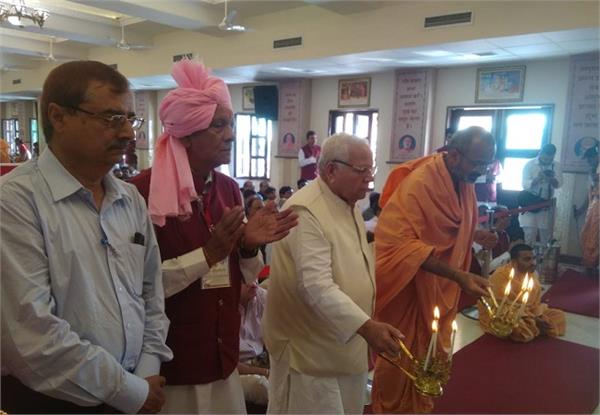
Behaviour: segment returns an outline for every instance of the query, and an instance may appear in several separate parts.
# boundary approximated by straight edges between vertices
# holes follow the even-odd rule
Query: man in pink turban
[[[202,64],[185,60],[175,63],[172,74],[179,87],[169,93],[161,103],[159,114],[166,131],[158,140],[153,167],[131,180],[147,201],[161,252],[167,314],[171,324],[166,343],[172,348],[175,358],[161,367],[161,374],[167,379],[165,413],[246,413],[243,392],[236,367],[238,363],[240,318],[239,311],[241,281],[252,282],[264,265],[257,253],[260,245],[282,239],[297,222],[297,216],[290,211],[278,212],[274,203],[270,203],[245,223],[239,186],[234,180],[215,170],[218,166],[229,163],[234,136],[232,124],[233,114],[229,92],[224,82],[212,75]]]

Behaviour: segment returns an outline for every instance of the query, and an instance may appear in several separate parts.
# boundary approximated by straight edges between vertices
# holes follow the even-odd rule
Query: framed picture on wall
[[[242,90],[242,109],[245,111],[254,111],[255,109],[254,98],[254,87],[252,86],[245,86]]]
[[[370,104],[370,97],[371,77],[365,77],[363,78],[343,79],[339,80],[338,93],[338,107],[368,107]]]
[[[477,75],[475,99],[475,103],[491,103],[514,102],[519,102],[523,101],[526,66],[515,66],[513,67],[481,68],[477,69]]]

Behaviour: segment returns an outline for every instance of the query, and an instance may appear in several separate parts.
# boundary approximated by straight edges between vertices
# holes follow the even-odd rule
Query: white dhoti
[[[180,413],[193,414],[246,414],[246,410],[244,398],[244,394],[237,369],[228,378],[206,384],[192,385],[169,385],[165,386],[166,402],[160,413],[165,414],[175,414]]]
[[[355,375],[343,375],[335,377],[316,377],[303,374],[290,367],[287,353],[284,353],[281,360],[276,360],[271,356],[269,381],[270,385],[269,394],[268,414],[281,414],[285,413],[294,414],[308,413],[317,414],[363,414],[366,394],[367,372]]]
[[[245,400],[258,405],[267,405],[268,401],[269,380],[265,376],[252,374],[254,375],[240,375],[240,378],[244,394]]]

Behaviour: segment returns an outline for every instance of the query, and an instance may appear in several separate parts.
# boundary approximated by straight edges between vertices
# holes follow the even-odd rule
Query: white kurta
[[[274,245],[274,259],[263,329],[270,352],[271,369],[268,413],[362,413],[364,409],[368,362],[367,343],[355,332],[370,318],[374,297],[374,282],[372,278],[372,253],[366,242],[364,223],[358,209],[349,206],[332,192],[320,178],[302,189],[289,200],[299,217],[299,223],[286,238]]]

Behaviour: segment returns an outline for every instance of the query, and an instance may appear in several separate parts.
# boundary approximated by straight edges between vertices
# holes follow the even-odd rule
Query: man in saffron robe
[[[176,357],[167,365],[163,365],[161,372],[168,382],[165,391],[168,403],[162,408],[164,413],[245,413],[244,396],[236,366],[238,362],[240,320],[239,305],[241,280],[252,282],[262,269],[262,262],[257,255],[259,246],[282,238],[297,221],[291,211],[278,213],[274,202],[269,203],[244,224],[244,216],[239,188],[234,180],[215,170],[218,166],[229,163],[233,139],[233,114],[229,92],[224,82],[214,76],[201,64],[185,60],[175,63],[172,74],[180,87],[169,93],[161,103],[159,113],[166,132],[158,140],[153,168],[140,174],[132,181],[147,201],[161,252],[167,315],[171,322],[167,340]]]
[[[511,262],[497,269],[490,277],[491,288],[498,302],[503,298],[505,288],[510,278],[511,269],[514,269],[514,276],[511,282],[511,291],[506,300],[506,304],[512,304],[520,293],[526,273],[534,281],[522,316],[511,334],[510,339],[520,342],[529,342],[539,335],[545,335],[553,337],[564,335],[566,326],[565,317],[563,310],[549,308],[546,304],[541,304],[541,286],[535,269],[536,261],[532,246],[524,244],[517,244],[510,250]],[[490,316],[482,304],[478,303],[480,322],[483,331],[491,333],[490,324]],[[522,295],[515,304],[521,304]]]
[[[451,323],[454,319],[461,288],[468,294],[478,297],[485,294],[488,281],[468,272],[471,259],[471,247],[474,240],[486,248],[493,248],[498,238],[488,230],[476,230],[477,210],[473,183],[494,160],[494,138],[481,127],[470,127],[455,134],[448,145],[447,152],[424,157],[401,165],[391,173],[383,190],[380,202],[383,209],[375,232],[377,296],[375,318],[393,325],[405,335],[405,343],[415,356],[424,358],[431,335],[432,308],[437,305],[440,311],[437,353],[447,353],[450,345]],[[431,412],[434,400],[418,394],[411,381],[398,369],[382,358],[378,358],[376,363],[372,398],[374,411],[378,413],[407,412]],[[402,363],[405,368],[411,367],[407,357],[402,354]]]
[[[307,144],[300,148],[298,155],[299,164],[301,171],[300,180],[314,180],[317,176],[317,165],[321,151],[321,147],[316,144],[317,135],[313,130],[309,130],[306,135]]]

